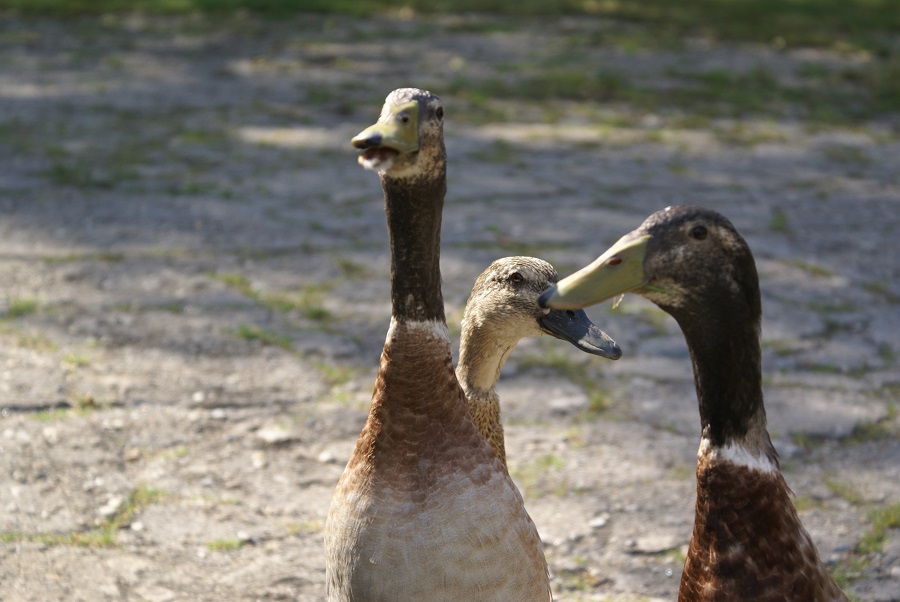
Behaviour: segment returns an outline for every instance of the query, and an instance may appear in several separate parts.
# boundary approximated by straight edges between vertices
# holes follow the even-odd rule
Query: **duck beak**
[[[591,264],[558,282],[542,294],[539,300],[540,306],[555,309],[578,309],[598,303],[620,294],[638,289],[647,283],[643,266],[648,242],[652,236],[646,235],[636,237],[631,233],[622,238]]]
[[[604,332],[591,322],[584,310],[551,310],[538,320],[541,329],[546,333],[560,339],[568,341],[582,351],[616,361],[622,354],[620,347]]]
[[[386,104],[377,123],[364,130],[350,141],[355,148],[365,151],[372,149],[389,149],[401,154],[411,153],[418,150],[418,116],[419,108],[417,100],[397,106]]]

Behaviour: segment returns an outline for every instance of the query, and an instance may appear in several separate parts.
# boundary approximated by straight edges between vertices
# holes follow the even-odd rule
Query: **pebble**
[[[606,526],[610,517],[608,513],[604,513],[599,516],[592,519],[588,522],[588,526],[595,529],[600,528]]]
[[[251,463],[254,469],[260,469],[264,468],[267,464],[266,456],[263,452],[259,451],[255,451],[251,453]]]
[[[53,445],[57,443],[59,439],[58,429],[51,426],[42,428],[42,434],[45,440],[49,445]]]
[[[120,496],[116,495],[109,498],[104,506],[100,507],[97,512],[99,515],[105,518],[109,518],[117,513],[124,503],[124,498]]]
[[[256,431],[257,438],[267,445],[273,446],[288,443],[294,439],[293,435],[283,427],[279,425],[265,425]]]

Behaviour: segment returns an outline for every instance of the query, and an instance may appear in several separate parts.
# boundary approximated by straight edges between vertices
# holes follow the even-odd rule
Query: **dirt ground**
[[[689,201],[727,214],[751,243],[762,279],[765,391],[770,429],[803,520],[829,566],[858,601],[900,600],[900,417],[900,261],[900,128],[895,120],[819,128],[792,119],[714,119],[701,126],[674,125],[669,115],[554,101],[489,104],[507,111],[496,120],[458,86],[443,94],[459,77],[517,77],[510,64],[544,65],[582,31],[605,31],[616,25],[580,18],[482,30],[463,19],[353,19],[301,16],[276,23],[245,17],[111,18],[62,21],[3,18],[0,27],[0,597],[5,601],[323,600],[322,529],[331,493],[363,422],[389,317],[387,240],[378,178],[358,167],[348,139],[376,118],[385,94],[402,85],[427,87],[445,98],[450,173],[441,252],[445,300],[454,333],[472,282],[495,257],[516,254],[540,255],[566,274],[586,263],[657,208]],[[636,296],[617,307],[593,307],[588,314],[620,343],[626,355],[617,363],[586,356],[554,339],[523,341],[500,380],[510,466],[545,543],[557,600],[673,600],[691,528],[698,419],[686,347],[674,321]],[[822,51],[781,51],[762,46],[688,44],[677,50],[628,52],[598,43],[583,51],[586,64],[603,64],[644,80],[671,77],[672,69],[768,69],[786,79],[803,64],[837,65],[852,59]]]

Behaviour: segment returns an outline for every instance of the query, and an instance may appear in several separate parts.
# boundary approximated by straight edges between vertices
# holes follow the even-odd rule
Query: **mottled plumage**
[[[550,600],[549,581],[541,541],[510,475],[475,426],[453,369],[440,287],[439,255],[441,214],[446,183],[446,164],[442,128],[443,107],[436,96],[417,89],[401,89],[389,95],[378,123],[355,138],[353,143],[364,150],[360,163],[379,171],[385,196],[385,208],[391,242],[391,286],[392,316],[367,420],[334,494],[325,528],[327,598],[331,601],[374,601]]]
[[[766,472],[726,462],[709,462],[708,457],[700,455],[697,468],[698,494],[693,533],[679,591],[679,600],[821,601],[846,599],[819,560],[815,546],[800,522],[791,502],[789,490],[780,471]]]
[[[466,395],[475,424],[501,460],[506,463],[504,433],[496,385],[503,367],[510,354],[520,340],[527,337],[548,335],[568,341],[583,351],[611,359],[619,359],[621,351],[614,341],[592,323],[582,310],[547,310],[538,305],[538,297],[551,284],[557,281],[558,275],[552,265],[538,258],[515,256],[496,260],[477,278],[465,308],[460,345],[460,354],[456,373]]]
[[[591,265],[563,280],[540,298],[549,307],[582,307],[631,290],[651,300],[675,318],[684,333],[693,367],[701,420],[701,445],[698,455],[695,524],[679,592],[679,601],[770,601],[819,602],[846,599],[825,568],[790,499],[789,490],[778,467],[778,459],[767,430],[761,383],[761,354],[759,341],[761,305],[757,270],[749,246],[727,219],[711,210],[693,206],[669,207],[650,216],[638,229],[623,237]]]

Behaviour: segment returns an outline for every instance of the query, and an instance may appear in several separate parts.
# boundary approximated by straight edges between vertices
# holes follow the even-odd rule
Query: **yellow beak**
[[[539,301],[542,306],[554,309],[578,309],[598,303],[620,294],[641,288],[646,282],[643,265],[648,242],[652,236],[646,235],[635,238],[630,234],[623,237],[594,262],[560,281],[542,294]]]

